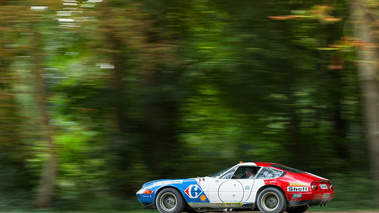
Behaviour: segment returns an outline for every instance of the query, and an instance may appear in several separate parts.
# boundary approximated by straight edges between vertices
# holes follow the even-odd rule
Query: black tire
[[[291,207],[287,208],[286,212],[287,211],[289,213],[301,213],[305,212],[308,208],[308,206],[299,206],[295,207]]]
[[[180,192],[173,188],[166,188],[161,191],[158,194],[155,201],[155,206],[156,204],[157,210],[161,213],[178,213],[182,212],[185,206],[185,203]]]
[[[287,208],[287,201],[284,195],[281,190],[273,187],[269,187],[264,189],[259,193],[257,201],[258,206],[259,210],[263,213],[283,213]]]

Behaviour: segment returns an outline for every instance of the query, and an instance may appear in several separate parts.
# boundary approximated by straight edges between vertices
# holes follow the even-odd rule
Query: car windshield
[[[215,174],[210,175],[207,177],[217,177],[229,170],[231,168],[226,168],[228,169],[225,169]]]
[[[304,173],[304,171],[289,167],[282,165],[274,164],[270,166],[283,170],[288,171],[294,173]]]

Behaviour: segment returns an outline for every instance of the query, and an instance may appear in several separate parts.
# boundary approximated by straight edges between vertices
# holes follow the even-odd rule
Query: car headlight
[[[152,190],[144,189],[140,189],[136,194],[152,194],[155,192]]]

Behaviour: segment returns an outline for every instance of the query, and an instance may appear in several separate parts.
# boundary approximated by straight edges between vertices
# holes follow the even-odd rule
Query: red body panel
[[[334,188],[332,188],[329,180],[309,173],[304,172],[300,173],[293,173],[285,170],[281,170],[286,172],[286,175],[278,178],[264,180],[265,185],[271,185],[276,186],[281,188],[285,194],[290,206],[313,205],[317,205],[324,204],[332,200],[334,196]],[[271,163],[255,163],[260,166],[270,167]],[[318,189],[313,190],[311,186],[312,184],[316,185]]]

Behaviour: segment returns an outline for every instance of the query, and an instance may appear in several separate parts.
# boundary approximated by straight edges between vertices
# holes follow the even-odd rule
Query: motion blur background
[[[0,0],[0,211],[39,208],[66,210],[123,210],[140,209],[135,193],[145,181],[161,178],[183,178],[209,175],[243,161],[264,161],[280,163],[329,178],[336,187],[336,197],[325,209],[349,209],[376,208],[379,202],[379,116],[378,51],[379,1],[372,0],[184,0]]]

